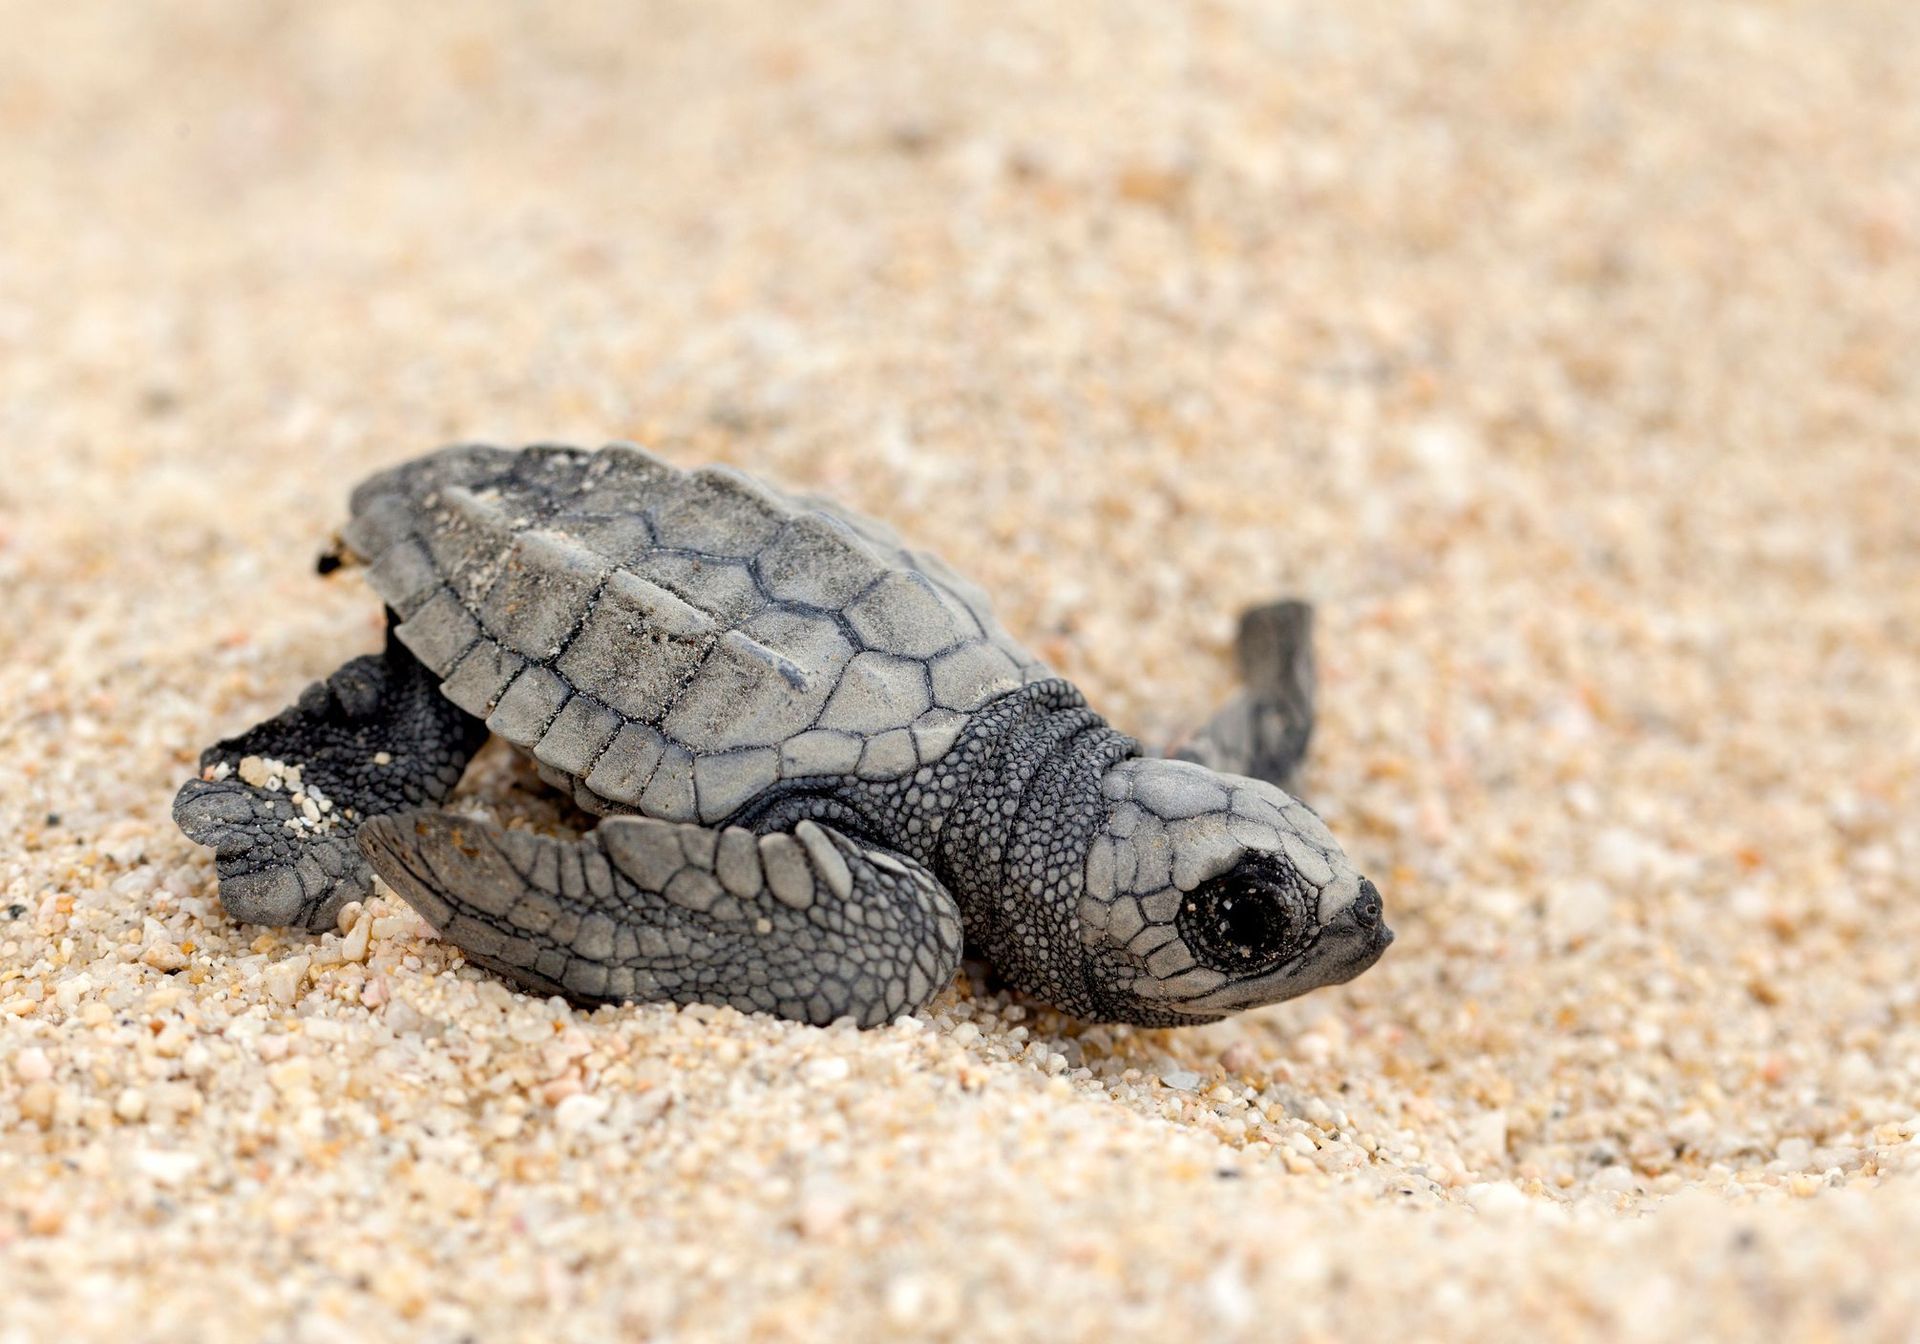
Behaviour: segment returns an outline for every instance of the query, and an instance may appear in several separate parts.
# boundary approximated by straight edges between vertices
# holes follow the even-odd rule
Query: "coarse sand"
[[[1920,5],[1872,3],[1209,0],[1187,4],[132,4],[3,0],[0,61],[0,1340],[801,1339],[1920,1338],[1920,60]],[[361,474],[449,439],[643,441],[677,462],[728,461],[883,515],[989,588],[1008,626],[1130,732],[1167,741],[1228,694],[1236,612],[1282,593],[1320,604],[1323,723],[1304,790],[1383,890],[1400,941],[1356,983],[1197,1031],[1089,1028],[962,978],[921,1016],[869,1034],[658,1006],[582,1013],[510,993],[381,896],[326,936],[233,925],[167,808],[202,746],[269,713],[379,636],[379,607],[356,576],[312,572]],[[472,771],[466,806],[537,821],[552,804],[497,748]]]

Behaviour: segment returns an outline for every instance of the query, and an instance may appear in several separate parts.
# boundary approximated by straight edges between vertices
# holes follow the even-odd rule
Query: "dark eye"
[[[1204,884],[1186,897],[1175,924],[1179,933],[1200,964],[1227,974],[1259,973],[1292,958],[1308,943],[1312,927],[1301,898],[1282,877],[1255,871],[1234,871]]]

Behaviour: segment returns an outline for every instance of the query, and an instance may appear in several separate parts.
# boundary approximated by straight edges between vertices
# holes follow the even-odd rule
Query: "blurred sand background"
[[[8,3],[0,7],[0,1223],[0,1339],[961,1338],[1918,1337],[1920,1275],[1920,6],[1886,3],[1473,3],[384,5]],[[253,722],[378,637],[379,608],[356,579],[311,573],[360,474],[451,438],[641,440],[681,463],[724,459],[882,514],[995,592],[1006,622],[1129,731],[1165,740],[1228,693],[1234,614],[1280,592],[1320,603],[1324,718],[1306,792],[1385,893],[1400,942],[1356,984],[1199,1031],[1092,1029],[959,983],[920,1019],[867,1035],[648,1006],[586,1015],[508,994],[384,900],[341,936],[234,927],[214,901],[210,859],[169,826],[168,801],[207,741]],[[466,785],[507,812],[541,807],[508,761],[490,756]]]

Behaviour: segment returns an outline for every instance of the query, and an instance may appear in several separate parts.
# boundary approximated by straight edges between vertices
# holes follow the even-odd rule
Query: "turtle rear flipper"
[[[1288,791],[1309,747],[1313,726],[1316,684],[1312,646],[1312,607],[1298,600],[1284,600],[1248,610],[1241,618],[1235,649],[1245,687],[1206,724],[1169,755],[1223,772],[1258,778]]]
[[[627,816],[607,818],[579,841],[559,840],[439,811],[373,819],[360,833],[360,843],[378,874],[470,959],[540,994],[558,994],[580,1004],[632,1001],[723,1003],[822,1026],[844,1015],[870,1027],[919,1008],[952,979],[963,941],[960,912],[952,896],[926,868],[902,856],[862,844],[829,826],[803,820],[791,831],[766,834]]]
[[[484,724],[441,696],[437,679],[390,635],[385,653],[357,658],[303,692],[296,704],[246,732],[210,747],[201,756],[201,775],[184,785],[174,801],[173,819],[191,839],[214,848],[222,903],[235,920],[320,929],[331,925],[340,906],[370,893],[370,872],[354,836],[368,817],[439,803],[450,794],[469,760],[488,735]]]

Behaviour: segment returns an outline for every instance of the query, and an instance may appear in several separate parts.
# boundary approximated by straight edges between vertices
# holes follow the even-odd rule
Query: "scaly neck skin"
[[[1107,725],[1068,682],[1050,681],[1027,686],[986,708],[961,745],[966,773],[965,788],[942,829],[937,867],[962,909],[969,952],[988,961],[1007,984],[1063,1010],[1085,1015],[1098,1011],[1086,985],[1085,954],[1076,929],[1089,847],[1105,823],[1108,806],[1101,792],[1102,777],[1115,762],[1140,754],[1137,743]]]

